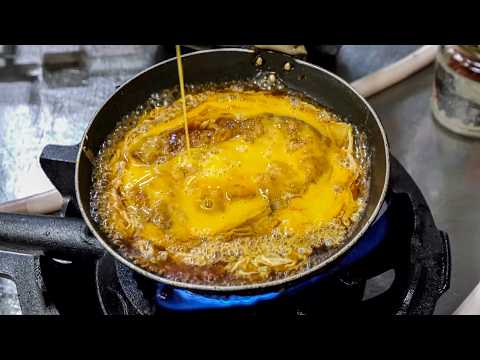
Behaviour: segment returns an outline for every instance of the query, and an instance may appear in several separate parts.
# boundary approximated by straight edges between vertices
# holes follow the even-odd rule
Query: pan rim
[[[160,283],[183,289],[226,293],[230,292],[252,290],[262,290],[266,291],[311,275],[328,265],[347,252],[360,239],[375,220],[385,199],[388,188],[390,175],[390,153],[388,140],[383,126],[377,114],[365,98],[358,93],[349,83],[335,74],[323,68],[305,61],[291,57],[294,62],[322,72],[331,77],[346,87],[361,100],[374,118],[382,136],[385,153],[385,169],[384,185],[379,199],[376,206],[370,215],[367,221],[348,241],[343,247],[327,258],[312,267],[289,276],[265,282],[241,285],[210,285],[190,283],[168,279],[139,267],[118,253],[96,230],[85,211],[81,201],[79,186],[79,164],[89,130],[100,112],[111,99],[116,96],[124,87],[144,74],[171,61],[175,61],[175,56],[155,64],[140,72],[125,82],[111,95],[106,100],[98,109],[90,121],[82,137],[76,160],[75,171],[75,194],[79,209],[83,219],[92,233],[106,251],[116,259],[129,268],[150,279]],[[182,58],[213,52],[240,52],[254,54],[255,50],[232,47],[231,48],[211,49],[197,51],[182,55]]]

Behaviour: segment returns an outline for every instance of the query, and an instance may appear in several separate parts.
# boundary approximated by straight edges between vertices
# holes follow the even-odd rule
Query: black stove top
[[[438,299],[448,288],[450,279],[450,260],[448,235],[436,228],[430,211],[419,189],[402,166],[392,157],[390,186],[387,199],[388,207],[384,214],[388,226],[381,242],[372,250],[347,266],[337,270],[335,264],[349,256],[354,249],[322,271],[326,276],[305,286],[300,290],[251,306],[235,308],[193,311],[173,311],[159,305],[176,295],[179,289],[162,288],[156,283],[133,272],[106,253],[98,252],[97,256],[86,256],[80,247],[89,245],[84,234],[86,228],[74,204],[74,160],[78,148],[74,146],[46,146],[40,160],[42,168],[52,182],[67,200],[67,204],[52,227],[39,226],[34,217],[26,217],[20,226],[2,213],[0,218],[8,236],[0,234],[0,276],[12,279],[16,285],[22,314],[133,314],[152,315],[166,318],[189,317],[258,317],[281,316],[286,318],[313,317],[335,313],[378,314],[432,314]],[[308,46],[309,60],[330,70],[335,71],[335,57],[338,47],[316,45]],[[53,241],[57,246],[70,250],[68,261],[35,249],[40,241]],[[78,231],[68,233],[62,225],[66,221],[76,222]],[[164,46],[155,58],[173,55],[173,47]],[[31,234],[28,241],[18,241],[26,232]]]

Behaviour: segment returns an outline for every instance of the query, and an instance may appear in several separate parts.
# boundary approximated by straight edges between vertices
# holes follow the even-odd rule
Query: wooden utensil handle
[[[34,214],[48,214],[59,210],[62,208],[64,200],[60,193],[55,189],[53,189],[48,191],[22,198],[0,204],[0,212],[11,213]]]
[[[396,62],[377,71],[353,82],[351,84],[363,97],[368,97],[377,93],[399,82],[428,65],[435,59],[438,49],[438,45],[425,45],[415,51],[409,55]]]

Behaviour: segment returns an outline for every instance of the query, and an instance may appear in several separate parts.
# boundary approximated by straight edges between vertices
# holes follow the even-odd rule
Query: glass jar
[[[436,61],[432,102],[432,112],[437,121],[445,127],[458,134],[471,137],[476,137],[480,138],[480,45],[442,45],[439,50]]]

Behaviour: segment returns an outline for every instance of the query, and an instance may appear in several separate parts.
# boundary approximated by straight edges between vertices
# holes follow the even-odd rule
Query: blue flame
[[[187,311],[245,307],[255,305],[264,302],[273,300],[287,295],[291,295],[305,288],[318,283],[325,278],[330,276],[339,270],[352,264],[370,253],[373,249],[377,247],[385,237],[388,226],[388,218],[385,214],[388,209],[388,205],[385,201],[379,213],[379,214],[373,223],[359,241],[342,257],[326,270],[296,285],[276,291],[254,295],[218,295],[197,293],[189,290],[174,288],[160,283],[157,285],[156,298],[157,305],[164,309],[176,311]]]
[[[223,296],[215,295],[205,295],[186,290],[169,288],[169,294],[165,296],[165,292],[167,285],[159,285],[157,289],[157,302],[161,307],[169,310],[184,311],[215,309],[237,307],[245,307],[255,305],[265,301],[270,301],[278,297],[278,293],[274,292],[257,295],[241,296],[243,295],[227,295]]]

